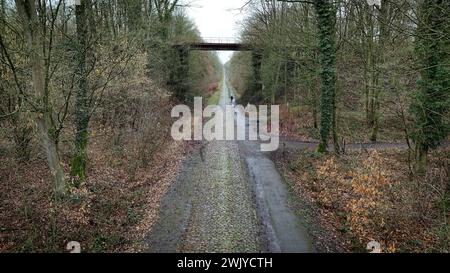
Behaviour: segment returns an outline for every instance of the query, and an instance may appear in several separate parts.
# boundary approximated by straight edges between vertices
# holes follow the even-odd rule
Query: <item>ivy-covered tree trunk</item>
[[[322,83],[321,90],[321,102],[320,139],[320,143],[317,151],[321,153],[326,152],[328,144],[328,140],[331,130],[335,130],[334,121],[335,117],[336,83],[336,75],[335,30],[336,12],[331,0],[318,0],[314,2],[315,8],[317,14],[318,28],[319,50],[320,54],[321,78]],[[337,138],[337,132],[335,131],[333,133],[334,138]]]
[[[79,181],[84,181],[86,177],[87,151],[89,117],[88,95],[87,90],[86,52],[87,48],[87,8],[88,0],[81,0],[79,5],[76,5],[76,21],[77,29],[76,58],[77,64],[75,73],[77,86],[76,93],[75,116],[76,127],[75,140],[75,154],[71,163],[71,175],[78,177]]]
[[[447,0],[424,0],[420,7],[419,14],[419,23],[416,40],[416,55],[421,73],[418,90],[414,95],[414,99],[412,108],[415,118],[416,131],[414,137],[416,148],[416,171],[423,174],[426,170],[428,150],[437,148],[447,136],[449,132],[449,125],[446,116],[449,112],[450,86],[450,27],[448,15],[450,12],[450,6]]]

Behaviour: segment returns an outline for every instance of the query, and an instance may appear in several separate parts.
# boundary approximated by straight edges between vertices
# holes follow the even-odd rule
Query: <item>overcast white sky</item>
[[[191,0],[192,7],[187,7],[187,13],[190,18],[193,19],[198,28],[201,33],[202,37],[230,37],[239,38],[239,22],[241,22],[244,17],[244,15],[240,13],[239,9],[246,3],[246,0]],[[220,60],[224,63],[230,59],[232,52],[227,52],[223,51],[219,53]]]

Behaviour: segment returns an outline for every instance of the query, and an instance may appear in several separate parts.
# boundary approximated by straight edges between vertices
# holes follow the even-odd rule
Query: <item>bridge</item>
[[[205,37],[198,41],[180,41],[174,44],[173,47],[177,53],[178,57],[176,69],[170,77],[169,84],[173,86],[175,93],[178,98],[182,99],[184,95],[188,91],[189,87],[188,75],[189,73],[189,54],[191,50],[208,51],[252,51],[252,63],[254,80],[249,88],[262,91],[261,71],[262,55],[263,54],[249,44],[243,43],[235,38],[213,37]]]
[[[234,38],[222,37],[208,37],[203,39],[200,41],[192,42],[178,43],[177,45],[178,47],[183,46],[187,47],[191,50],[212,51],[251,51],[253,47],[249,44],[242,43],[238,40]]]

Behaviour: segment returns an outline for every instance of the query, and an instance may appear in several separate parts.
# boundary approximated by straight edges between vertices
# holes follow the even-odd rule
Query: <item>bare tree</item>
[[[15,3],[22,22],[23,32],[25,38],[29,56],[29,65],[31,69],[33,88],[38,104],[37,103],[36,123],[40,135],[41,143],[46,155],[48,165],[50,169],[54,185],[54,191],[57,196],[63,196],[67,191],[67,185],[65,181],[63,167],[62,169],[55,133],[52,129],[53,111],[52,107],[50,103],[48,84],[48,74],[49,68],[48,55],[45,55],[42,24],[37,13],[37,9],[34,0],[16,0]]]

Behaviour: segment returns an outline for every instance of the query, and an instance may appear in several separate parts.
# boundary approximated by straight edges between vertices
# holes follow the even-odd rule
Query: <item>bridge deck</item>
[[[186,46],[193,50],[215,51],[247,51],[252,49],[249,45],[245,44],[237,43],[227,43],[203,42],[199,42],[197,43],[193,43],[181,45],[177,45],[180,46]]]

